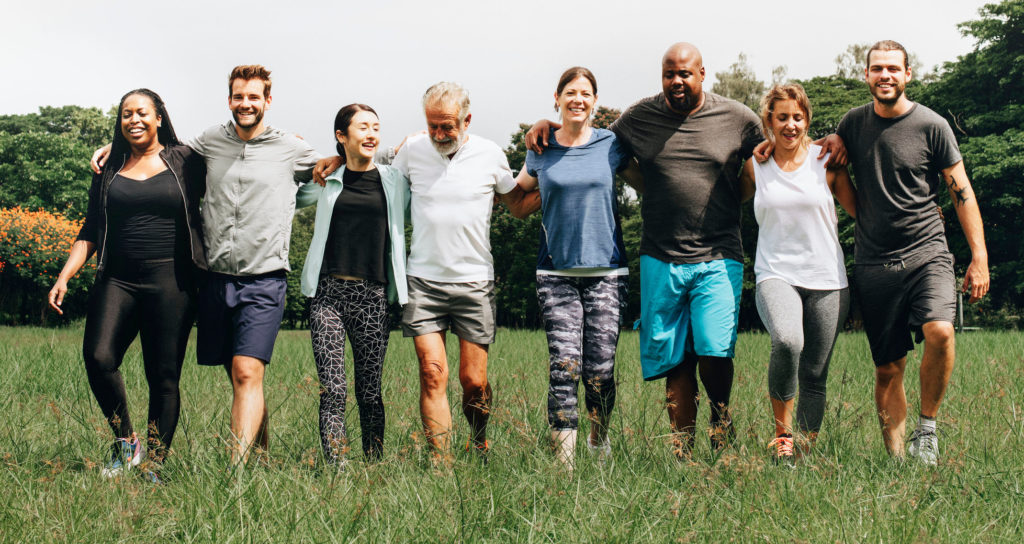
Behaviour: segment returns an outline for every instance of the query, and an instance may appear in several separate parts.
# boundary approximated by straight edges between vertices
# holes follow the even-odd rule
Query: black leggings
[[[83,354],[91,388],[103,413],[116,437],[129,437],[134,432],[127,407],[125,385],[119,369],[126,351],[137,335],[140,339],[146,376],[150,391],[148,422],[148,445],[154,457],[159,461],[170,446],[177,424],[180,404],[178,384],[186,348],[194,317],[195,291],[191,279],[191,263],[187,259],[116,262],[109,263],[107,273],[95,283],[91,291],[84,335]]]

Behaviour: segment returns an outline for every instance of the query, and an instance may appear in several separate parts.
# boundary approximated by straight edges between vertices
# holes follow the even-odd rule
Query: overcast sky
[[[236,64],[262,63],[273,71],[273,101],[266,117],[272,125],[301,134],[322,153],[333,153],[333,118],[339,107],[352,102],[368,103],[379,112],[386,145],[424,126],[419,100],[427,86],[442,79],[460,82],[470,91],[473,115],[471,131],[505,145],[520,123],[553,116],[553,89],[562,70],[574,65],[588,66],[598,79],[599,104],[620,108],[660,90],[660,59],[665,49],[675,41],[690,41],[702,49],[709,91],[715,77],[745,52],[760,79],[770,81],[773,67],[784,64],[793,79],[832,74],[835,58],[850,44],[889,39],[900,41],[929,68],[970,51],[975,44],[957,31],[957,23],[976,18],[982,0],[893,1],[864,0],[804,2],[591,0],[578,2],[540,1],[322,1],[175,2],[27,0],[5,6],[0,48],[0,114],[35,112],[39,106],[73,104],[108,108],[130,89],[149,86],[164,98],[178,134],[184,137],[229,119],[226,76]]]

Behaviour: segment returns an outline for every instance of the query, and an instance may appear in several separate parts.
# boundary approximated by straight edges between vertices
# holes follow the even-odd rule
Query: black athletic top
[[[107,249],[113,257],[136,260],[171,258],[188,255],[188,233],[185,224],[185,207],[181,190],[170,170],[166,170],[145,180],[135,180],[119,175],[115,176],[109,189],[107,200],[107,212],[109,224],[107,235]]]
[[[386,200],[379,172],[374,169],[364,172],[346,170],[343,174],[343,188],[334,205],[323,263],[323,273],[357,277],[387,284],[387,250],[389,243]]]

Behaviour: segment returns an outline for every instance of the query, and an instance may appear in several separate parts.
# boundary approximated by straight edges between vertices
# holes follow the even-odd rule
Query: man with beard
[[[245,461],[252,448],[268,448],[267,415],[263,386],[265,367],[269,364],[285,307],[286,281],[291,225],[295,207],[295,197],[299,184],[308,182],[319,155],[303,139],[264,124],[264,114],[272,101],[270,71],[260,65],[235,66],[229,77],[229,106],[234,120],[211,128],[185,143],[205,159],[207,171],[205,194],[201,210],[205,245],[210,273],[201,281],[198,308],[197,358],[200,365],[224,366],[233,387],[233,399],[231,413],[232,459]],[[94,155],[94,170],[104,163],[104,149]]]
[[[487,451],[486,430],[493,395],[487,377],[488,346],[495,340],[495,305],[493,261],[490,251],[489,228],[495,194],[518,216],[525,216],[524,194],[515,181],[503,151],[494,143],[467,131],[472,117],[468,93],[456,83],[442,82],[429,87],[422,99],[428,133],[410,137],[397,153],[393,165],[402,171],[410,181],[412,236],[408,263],[409,301],[403,310],[403,334],[413,337],[420,368],[422,422],[430,445],[443,456],[449,451],[452,421],[447,395],[448,367],[444,333],[450,328],[460,339],[459,379],[463,389],[462,408],[472,430],[467,447],[484,455]],[[535,195],[531,196],[533,208],[540,207]]]
[[[873,44],[866,58],[865,78],[874,100],[845,114],[836,131],[844,141],[852,163],[857,187],[854,288],[862,308],[864,326],[876,368],[875,400],[885,446],[890,454],[902,458],[907,407],[903,381],[907,352],[913,350],[912,334],[925,344],[920,365],[921,408],[918,423],[909,440],[908,452],[924,464],[935,465],[939,454],[934,422],[949,382],[955,357],[953,321],[956,303],[953,258],[947,248],[943,221],[936,204],[940,179],[944,180],[972,253],[963,286],[972,303],[985,295],[989,287],[987,253],[979,208],[951,127],[939,114],[906,98],[903,89],[912,76],[905,48],[897,42],[887,40]]]

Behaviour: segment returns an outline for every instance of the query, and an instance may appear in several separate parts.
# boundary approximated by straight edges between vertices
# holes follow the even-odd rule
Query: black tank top
[[[145,180],[135,180],[119,175],[115,176],[108,191],[107,202],[108,227],[107,234],[107,250],[113,258],[134,260],[172,258],[188,255],[188,233],[185,223],[185,208],[182,193],[171,170],[166,170]]]
[[[365,172],[346,170],[343,175],[343,189],[334,204],[323,264],[323,273],[358,277],[387,284],[387,249],[389,245],[386,201],[379,172],[375,169]]]

